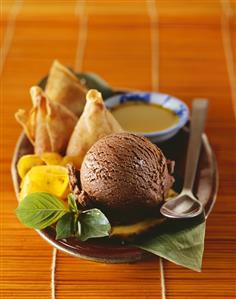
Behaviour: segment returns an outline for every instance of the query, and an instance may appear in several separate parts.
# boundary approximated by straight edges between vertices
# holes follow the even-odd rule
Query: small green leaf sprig
[[[65,206],[63,202],[53,195],[45,192],[36,192],[28,195],[22,200],[16,210],[16,214],[21,223],[29,227],[36,229],[43,229],[56,223],[56,239],[62,239],[70,237],[75,237],[82,241],[86,241],[88,239],[109,236],[111,228],[109,221],[106,217],[100,210],[95,208],[83,211],[79,210],[76,203],[76,197],[72,194],[68,194],[68,207]]]

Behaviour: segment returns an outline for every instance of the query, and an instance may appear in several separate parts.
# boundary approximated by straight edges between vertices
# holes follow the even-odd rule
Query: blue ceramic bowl
[[[164,130],[151,132],[152,133],[138,133],[148,138],[153,142],[157,143],[158,142],[162,142],[167,140],[174,136],[186,123],[189,117],[189,110],[185,103],[178,99],[172,96],[166,94],[151,92],[128,92],[130,93],[119,94],[106,99],[105,103],[107,108],[110,109],[120,104],[128,102],[142,101],[146,103],[152,103],[157,104],[172,111],[176,113],[179,119],[178,123]]]

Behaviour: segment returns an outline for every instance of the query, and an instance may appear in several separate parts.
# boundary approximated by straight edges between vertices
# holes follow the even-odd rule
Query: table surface
[[[17,203],[10,174],[10,165],[14,148],[21,129],[14,120],[14,112],[19,108],[30,108],[29,88],[47,73],[52,62],[56,58],[79,71],[92,71],[99,74],[113,86],[144,90],[154,90],[172,94],[182,99],[189,105],[194,97],[207,97],[210,102],[206,131],[217,158],[220,176],[219,192],[216,204],[207,222],[205,249],[202,273],[196,273],[164,260],[167,298],[235,298],[236,294],[236,186],[235,129],[236,81],[235,77],[236,61],[236,1],[190,1],[186,0],[144,1],[117,1],[54,1],[24,0],[12,1],[2,0],[1,19],[1,45],[2,49],[1,70],[1,143],[0,147],[1,171],[1,283],[0,287],[2,299],[51,298],[50,285],[52,248],[32,230],[26,228],[18,222],[14,213]],[[90,262],[58,252],[56,276],[56,298],[161,298],[159,258],[134,264],[123,264],[115,265]]]

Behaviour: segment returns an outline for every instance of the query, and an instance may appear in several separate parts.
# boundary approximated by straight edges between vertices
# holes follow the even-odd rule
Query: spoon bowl
[[[173,199],[167,200],[165,204],[163,204],[160,210],[161,214],[165,216],[165,217],[178,219],[179,218],[191,218],[195,217],[199,215],[203,212],[203,206],[202,204],[193,194],[185,192],[181,192],[178,196]]]

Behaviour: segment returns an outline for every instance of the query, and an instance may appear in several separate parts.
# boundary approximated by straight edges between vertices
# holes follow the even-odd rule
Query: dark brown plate
[[[48,228],[41,231],[37,231],[45,240],[58,249],[75,256],[95,261],[115,263],[127,262],[131,262],[139,260],[146,256],[151,255],[144,252],[143,250],[126,245],[109,242],[109,240],[97,239],[92,241],[80,242],[74,239],[64,240],[56,240],[54,229]],[[205,208],[205,214],[207,218],[213,207],[216,197],[218,185],[218,175],[215,157],[210,146],[206,135],[204,134],[202,138],[202,147],[197,174],[195,182],[194,191],[198,198],[203,204]],[[167,142],[160,145],[167,157],[176,161],[175,177],[176,181],[174,187],[177,192],[181,190],[186,152],[188,137],[188,128],[185,127],[173,138]],[[19,191],[20,179],[17,173],[16,166],[19,159],[22,155],[33,153],[33,148],[24,134],[22,134],[17,143],[12,163],[12,176],[16,195]]]
[[[133,262],[152,255],[140,249],[128,245],[115,242],[105,238],[92,240],[91,241],[81,242],[73,238],[66,240],[55,240],[55,231],[51,228],[47,228],[41,231],[37,230],[41,237],[58,249],[71,255],[90,260],[109,263],[116,263]],[[205,217],[208,217],[214,205],[218,187],[218,174],[216,160],[207,137],[204,133],[202,139],[202,145],[198,168],[194,186],[194,192],[204,206],[205,210]],[[168,158],[176,162],[174,175],[175,179],[174,189],[177,193],[181,190],[183,179],[185,162],[189,133],[188,126],[185,126],[177,135],[166,142],[158,145],[163,151]],[[33,153],[33,148],[26,136],[22,133],[17,143],[12,163],[12,177],[16,195],[19,193],[20,179],[17,173],[16,165],[19,159],[22,155]],[[45,82],[45,78],[40,85],[43,86]]]

